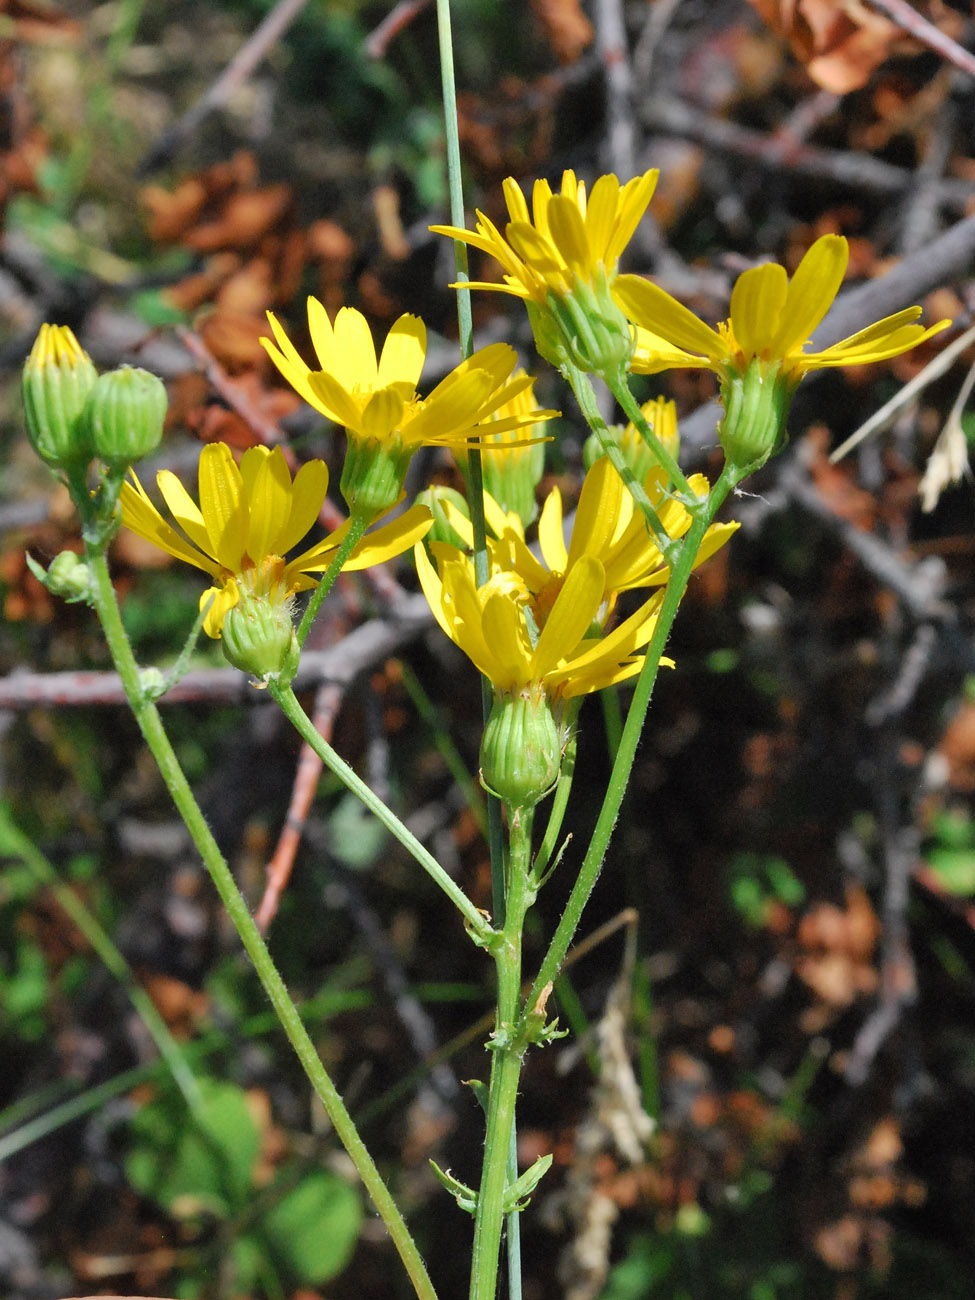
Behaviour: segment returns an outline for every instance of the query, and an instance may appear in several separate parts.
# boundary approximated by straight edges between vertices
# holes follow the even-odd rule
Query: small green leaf
[[[930,851],[927,857],[928,865],[935,874],[944,889],[951,894],[961,896],[975,896],[975,851],[967,849],[937,848]]]
[[[245,1206],[252,1187],[252,1172],[258,1150],[258,1133],[243,1091],[231,1084],[205,1078],[199,1081],[204,1103],[198,1115],[188,1114],[181,1097],[169,1092],[145,1106],[132,1120],[133,1145],[125,1164],[129,1180],[137,1190],[181,1218],[205,1211],[223,1217]]]
[[[288,1271],[300,1284],[317,1285],[334,1277],[346,1266],[355,1246],[363,1214],[360,1197],[355,1189],[336,1175],[326,1170],[314,1170],[263,1217],[254,1233],[266,1244],[268,1254],[278,1267]]]

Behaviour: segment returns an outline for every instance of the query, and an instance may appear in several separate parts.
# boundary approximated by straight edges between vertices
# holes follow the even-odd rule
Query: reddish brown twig
[[[322,761],[308,744],[303,744],[296,767],[291,799],[275,851],[267,865],[265,890],[255,914],[255,920],[262,933],[266,932],[276,916],[281,897],[289,881],[323,766]],[[344,691],[335,684],[325,683],[317,691],[312,716],[314,728],[329,741]]]
[[[384,57],[389,43],[429,4],[429,0],[400,0],[366,39],[364,49],[368,57],[378,59]]]
[[[302,10],[307,0],[281,0],[267,14],[206,93],[167,131],[140,163],[139,174],[146,175],[165,165],[212,111],[225,103],[234,90],[247,79],[261,60]]]

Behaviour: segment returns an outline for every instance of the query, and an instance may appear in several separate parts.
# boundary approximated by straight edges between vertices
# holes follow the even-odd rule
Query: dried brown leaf
[[[531,0],[531,7],[560,63],[565,64],[575,62],[593,39],[593,28],[582,9],[580,0]]]

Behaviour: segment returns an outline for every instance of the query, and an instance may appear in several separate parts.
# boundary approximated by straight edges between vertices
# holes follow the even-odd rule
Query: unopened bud
[[[264,682],[275,680],[287,685],[293,678],[298,666],[299,648],[294,628],[290,601],[275,603],[264,597],[253,597],[242,592],[240,600],[225,616],[221,630],[222,646],[225,656],[232,665]]]
[[[84,468],[93,456],[90,438],[82,416],[86,400],[97,379],[96,367],[68,327],[43,324],[23,369],[22,387],[27,433],[36,452],[50,467],[76,473]]]
[[[111,468],[124,470],[155,450],[160,444],[167,407],[167,397],[164,385],[158,377],[143,369],[124,366],[99,376],[88,395],[84,415],[94,453]]]
[[[480,757],[482,783],[511,809],[527,809],[533,807],[548,794],[558,780],[562,758],[562,741],[545,694],[533,698],[524,694],[496,696],[482,739]]]

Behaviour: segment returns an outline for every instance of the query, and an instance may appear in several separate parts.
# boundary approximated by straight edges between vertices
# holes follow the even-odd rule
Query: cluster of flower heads
[[[252,448],[237,462],[223,443],[205,447],[200,459],[198,505],[168,470],[157,475],[158,487],[181,533],[162,517],[134,474],[120,491],[124,523],[153,544],[207,573],[213,582],[201,599],[207,633],[233,651],[248,620],[264,636],[268,608],[282,647],[291,635],[291,600],[328,569],[366,567],[414,547],[420,581],[439,624],[492,682],[508,752],[519,755],[513,770],[485,763],[486,777],[506,784],[505,798],[530,802],[557,771],[574,700],[639,672],[669,572],[663,549],[689,530],[691,498],[704,499],[709,484],[698,474],[675,489],[677,434],[673,406],[657,398],[642,409],[641,424],[603,432],[586,446],[587,473],[569,543],[558,488],[548,494],[538,522],[539,559],[526,541],[544,463],[545,422],[558,412],[541,409],[511,347],[498,343],[474,352],[423,398],[418,389],[427,351],[422,320],[406,313],[393,324],[378,355],[368,323],[359,311],[343,307],[332,322],[319,300],[308,299],[308,329],[317,364],[308,365],[273,314],[265,350],[282,375],[311,406],[347,431],[340,488],[351,514],[344,526],[288,559],[318,519],[329,484],[325,464],[311,460],[293,478],[281,449]],[[728,319],[711,328],[649,279],[620,273],[619,260],[652,199],[658,174],[651,170],[623,185],[614,175],[601,176],[590,190],[568,170],[557,193],[542,179],[533,186],[531,208],[513,178],[503,184],[510,219],[502,230],[479,211],[474,231],[448,226],[431,227],[498,260],[503,279],[471,284],[524,300],[538,350],[575,385],[581,372],[598,375],[615,391],[628,372],[650,374],[675,367],[707,367],[718,375],[725,414],[719,434],[728,463],[742,474],[761,464],[780,442],[794,388],[808,370],[881,361],[912,348],[949,324],[920,327],[918,307],[899,312],[826,349],[805,350],[834,299],[847,270],[848,244],[835,234],[814,241],[790,279],[783,267],[769,263],[744,272],[733,288]],[[58,426],[58,441],[42,436],[63,397],[75,423],[96,372],[68,330],[45,326],[25,371],[28,422],[42,455],[69,470],[74,426]],[[449,493],[431,496],[437,525],[425,503],[366,533],[402,499],[409,460],[421,444],[449,447],[463,470],[471,444],[484,450],[489,577],[479,586],[471,553],[474,534],[463,502]],[[652,593],[636,611],[614,625],[618,595],[639,587]],[[698,564],[729,540],[733,525],[711,526],[696,556]],[[240,659],[250,667],[276,663],[275,653]],[[530,755],[541,746],[549,751],[533,770]]]

